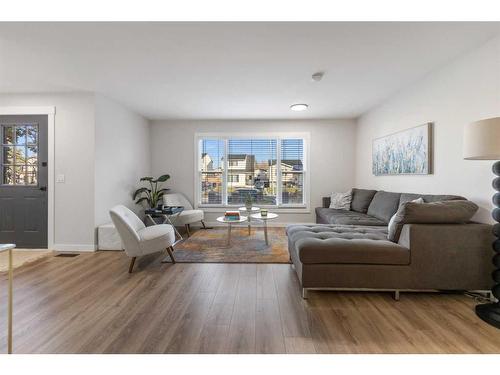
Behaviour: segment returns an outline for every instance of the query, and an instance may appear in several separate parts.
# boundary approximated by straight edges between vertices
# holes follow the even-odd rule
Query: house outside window
[[[219,206],[242,206],[249,195],[256,206],[291,208],[295,207],[304,208],[308,205],[307,163],[306,152],[308,145],[308,134],[302,134],[258,135],[254,136],[201,134],[196,134],[197,154],[196,179],[197,205],[202,207]]]

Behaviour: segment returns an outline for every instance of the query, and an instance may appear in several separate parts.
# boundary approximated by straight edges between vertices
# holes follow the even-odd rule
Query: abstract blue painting
[[[374,175],[420,174],[428,174],[432,173],[431,166],[431,148],[432,122],[426,124],[402,131],[383,137],[374,140],[372,152],[372,169]]]

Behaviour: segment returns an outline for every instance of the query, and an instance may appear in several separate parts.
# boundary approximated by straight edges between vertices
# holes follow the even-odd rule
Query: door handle
[[[47,191],[47,187],[45,186],[43,186],[38,189],[42,191]]]

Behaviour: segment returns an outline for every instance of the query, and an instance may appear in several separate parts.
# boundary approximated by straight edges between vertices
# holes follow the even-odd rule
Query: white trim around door
[[[47,243],[49,250],[54,250],[55,220],[55,189],[54,185],[55,181],[55,120],[56,106],[9,106],[7,107],[0,107],[0,115],[47,115],[48,119],[48,195],[47,208],[48,212],[47,229],[48,230]]]

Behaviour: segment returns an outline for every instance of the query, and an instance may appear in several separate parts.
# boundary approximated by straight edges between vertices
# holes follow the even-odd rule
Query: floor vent
[[[75,257],[79,255],[80,254],[68,253],[61,253],[55,256],[58,257]]]

